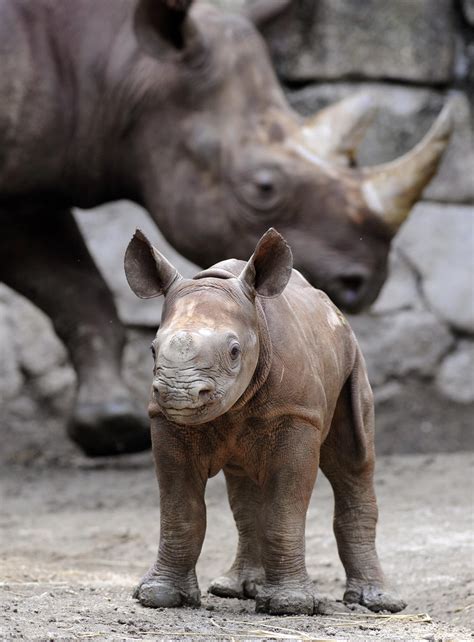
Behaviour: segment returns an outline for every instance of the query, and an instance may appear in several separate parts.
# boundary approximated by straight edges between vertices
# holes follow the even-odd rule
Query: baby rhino
[[[239,537],[236,559],[228,572],[213,582],[209,591],[219,596],[256,598],[256,611],[277,614],[317,614],[319,601],[305,566],[305,517],[319,466],[331,483],[335,496],[334,528],[341,559],[348,577],[344,601],[362,604],[372,610],[400,611],[406,604],[387,590],[375,547],[377,508],[373,485],[374,451],[373,401],[363,358],[349,325],[324,293],[313,288],[292,266],[292,254],[285,240],[272,228],[261,239],[249,261],[227,260],[185,280],[138,230],[126,251],[125,268],[129,286],[141,298],[165,295],[161,326],[152,345],[155,363],[149,409],[154,454],[161,497],[161,530],[158,558],[134,594],[143,605],[153,607],[198,606],[201,600],[195,570],[206,529],[205,487],[208,479],[223,469]]]

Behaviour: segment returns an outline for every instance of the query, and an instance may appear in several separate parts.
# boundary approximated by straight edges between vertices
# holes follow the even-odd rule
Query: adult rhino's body
[[[246,257],[270,222],[278,225],[293,246],[296,264],[313,283],[328,292],[343,308],[356,310],[374,300],[385,278],[387,256],[392,235],[435,170],[450,131],[445,114],[420,146],[396,163],[369,171],[348,169],[347,164],[369,108],[362,98],[322,113],[313,121],[304,123],[288,107],[270,65],[263,42],[249,20],[197,4],[188,15],[188,0],[0,0],[0,278],[45,310],[68,349],[78,375],[78,395],[70,433],[90,455],[142,449],[148,442],[147,420],[136,408],[120,374],[124,335],[111,294],[92,261],[71,214],[71,206],[90,207],[125,197],[144,205],[169,241],[184,255],[202,266],[229,256]],[[259,20],[270,20],[271,14],[259,5]]]

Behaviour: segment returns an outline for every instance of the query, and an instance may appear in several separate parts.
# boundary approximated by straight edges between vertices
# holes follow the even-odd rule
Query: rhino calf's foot
[[[209,587],[208,592],[219,597],[229,598],[250,599],[255,599],[259,589],[264,581],[264,572],[262,568],[251,568],[239,570],[231,570],[227,573],[215,579]]]
[[[77,443],[87,456],[92,457],[116,455],[139,452],[149,449],[151,445],[149,422],[147,415],[139,410],[129,397],[120,397],[103,402],[96,402],[78,401],[68,426],[68,434]]]
[[[190,578],[174,582],[167,577],[166,579],[158,575],[153,566],[145,575],[133,593],[133,598],[138,600],[142,606],[153,608],[169,608],[186,606],[199,607],[201,602],[200,597],[200,591],[194,574]]]
[[[372,584],[353,584],[349,583],[349,586],[345,592],[343,600],[347,603],[355,603],[364,606],[374,612],[387,611],[394,613],[401,611],[406,607],[406,602],[395,593],[386,591],[383,587]]]
[[[310,586],[298,588],[282,587],[265,587],[259,591],[256,597],[256,612],[261,613],[266,613],[274,615],[312,615],[318,613],[318,607],[320,600],[316,593],[312,590]]]
[[[134,597],[139,601],[142,606],[153,608],[167,608],[187,606],[196,607],[200,607],[200,593],[199,589],[187,591],[164,582],[150,580],[137,587],[134,593]]]

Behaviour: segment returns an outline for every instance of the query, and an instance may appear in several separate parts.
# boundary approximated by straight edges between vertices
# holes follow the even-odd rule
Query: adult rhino
[[[422,142],[409,154],[387,165],[370,169],[350,169],[348,160],[371,109],[365,97],[357,97],[305,121],[289,108],[276,79],[263,42],[252,20],[198,4],[191,9],[189,0],[0,0],[0,279],[41,307],[51,318],[56,331],[67,347],[78,376],[78,394],[69,429],[71,437],[91,456],[136,451],[149,446],[148,419],[134,403],[121,377],[121,357],[125,336],[111,294],[89,254],[71,213],[71,206],[87,208],[124,197],[144,205],[168,240],[184,255],[199,265],[207,266],[228,256],[247,258],[263,232],[273,223],[285,235],[294,250],[295,264],[314,285],[327,291],[338,306],[354,312],[374,300],[385,278],[387,257],[392,237],[436,169],[450,131],[449,114],[444,112]],[[266,24],[285,2],[256,2],[255,15]]]

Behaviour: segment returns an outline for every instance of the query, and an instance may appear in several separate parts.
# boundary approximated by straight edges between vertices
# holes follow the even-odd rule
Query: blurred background
[[[473,135],[474,61],[474,0],[364,0],[302,0],[264,33],[281,83],[291,104],[305,116],[362,88],[373,90],[381,107],[360,148],[359,161],[364,166],[391,160],[410,149],[423,137],[449,96],[455,97],[456,129],[439,171],[396,239],[391,258],[391,275],[378,299],[369,312],[350,319],[367,360],[376,401],[377,445],[379,453],[449,452],[474,449],[473,423],[474,409],[474,147]],[[29,302],[0,283],[0,421],[3,432],[1,460],[25,463],[39,459],[60,460],[78,452],[63,430],[74,398],[75,374],[49,320]],[[124,250],[135,227],[140,227],[179,268],[184,275],[192,275],[198,269],[180,257],[166,244],[144,211],[129,202],[118,202],[103,207],[99,217],[94,210],[75,212],[92,254],[117,298],[120,315],[129,330],[124,364],[128,383],[145,406],[147,400],[152,364],[149,345],[159,323],[160,301],[138,301],[127,287],[122,267]],[[240,10],[245,0],[213,0],[231,10]]]

